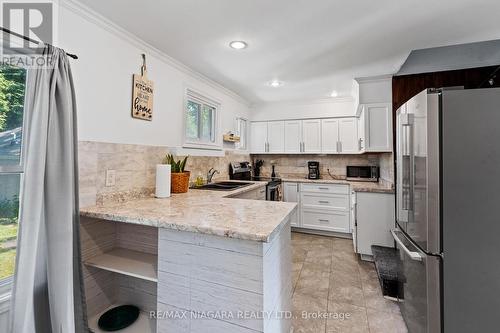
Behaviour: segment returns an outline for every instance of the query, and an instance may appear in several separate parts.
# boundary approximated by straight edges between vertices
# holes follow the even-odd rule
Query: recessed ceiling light
[[[332,91],[330,96],[333,97],[338,97],[338,92],[335,90]]]
[[[268,85],[272,87],[276,87],[274,88],[280,87],[284,85],[284,82],[277,80],[273,80],[269,82]]]
[[[244,49],[248,47],[248,44],[246,42],[242,41],[233,41],[229,43],[229,45],[231,48],[239,50]]]

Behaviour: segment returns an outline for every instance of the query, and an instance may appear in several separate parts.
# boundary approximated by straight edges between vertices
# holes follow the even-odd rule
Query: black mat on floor
[[[374,245],[371,246],[377,272],[383,295],[389,297],[399,299],[404,299],[403,286],[405,280],[402,268],[402,264],[397,249],[393,248]]]

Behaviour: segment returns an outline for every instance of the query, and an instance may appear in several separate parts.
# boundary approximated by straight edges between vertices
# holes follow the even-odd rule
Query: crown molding
[[[315,99],[311,99],[293,100],[285,101],[263,102],[255,103],[250,106],[252,108],[274,105],[285,106],[303,106],[319,104],[329,104],[338,103],[355,102],[355,99],[351,96],[342,96],[340,97],[335,97]]]
[[[227,88],[206,76],[194,70],[143,40],[134,34],[118,25],[87,6],[76,0],[65,0],[60,2],[60,5],[92,23],[115,35],[117,37],[129,43],[138,48],[142,49],[146,52],[183,73],[206,84],[231,98],[235,99],[250,108],[251,103],[247,100],[235,92]]]
[[[385,81],[392,80],[393,74],[385,74],[387,75],[382,75],[366,77],[359,77],[354,79],[356,82],[361,83],[376,82],[380,82]]]

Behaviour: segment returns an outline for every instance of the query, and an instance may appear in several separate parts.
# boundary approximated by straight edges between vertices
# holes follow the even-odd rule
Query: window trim
[[[237,150],[247,151],[248,149],[249,141],[248,143],[249,133],[249,125],[250,123],[248,118],[238,116],[237,118],[236,116],[236,131],[240,137],[240,143],[239,141],[236,145]],[[245,128],[244,135],[241,134],[240,129],[241,121],[245,121]],[[245,146],[243,148],[241,145],[241,138],[244,137]]]
[[[182,115],[183,119],[182,135],[183,139],[183,148],[194,149],[222,150],[222,141],[220,133],[221,123],[221,103],[215,99],[210,97],[206,94],[200,92],[192,88],[187,87],[184,94],[183,109]],[[187,129],[187,119],[186,115],[187,111],[187,104],[189,100],[200,104],[209,106],[215,109],[214,114],[214,119],[212,120],[214,128],[213,130],[215,142],[209,142],[197,140],[187,137],[186,131]],[[198,126],[200,129],[201,124]]]
[[[21,205],[21,201],[23,196],[25,165],[27,131],[28,127],[26,113],[26,105],[28,104],[27,83],[29,79],[29,71],[23,67],[18,67],[26,70],[24,99],[22,129],[22,137],[19,163],[16,165],[0,165],[0,175],[19,174],[20,176],[20,186],[18,195],[19,201],[19,205]],[[2,305],[2,301],[9,301],[14,280],[15,270],[13,274],[0,280],[0,309]],[[19,228],[20,222],[18,219],[18,233],[19,233]],[[17,263],[17,246],[16,248],[16,265]],[[16,240],[20,237],[18,234]]]

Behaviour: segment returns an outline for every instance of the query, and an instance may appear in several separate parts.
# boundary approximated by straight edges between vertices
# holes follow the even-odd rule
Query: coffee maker
[[[318,179],[320,178],[320,174],[319,163],[318,161],[308,161],[308,179]]]

